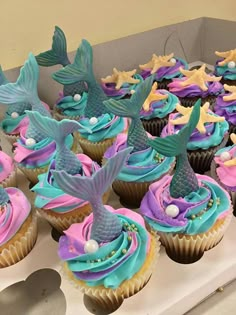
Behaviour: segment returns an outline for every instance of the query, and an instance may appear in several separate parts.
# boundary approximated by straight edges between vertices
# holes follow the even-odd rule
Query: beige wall
[[[158,27],[199,17],[206,16],[232,20],[236,20],[236,0],[230,0],[156,0],[82,0],[0,0],[0,10],[1,14],[0,25],[0,39],[1,43],[0,54],[0,62],[4,70],[9,69],[22,64],[31,50],[35,54],[50,48],[54,27],[56,25],[60,26],[66,34],[68,45],[68,51],[75,50],[82,38],[86,38],[93,44],[104,42]]]

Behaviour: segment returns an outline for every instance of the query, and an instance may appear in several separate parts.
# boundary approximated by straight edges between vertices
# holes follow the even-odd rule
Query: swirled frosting
[[[123,84],[120,89],[117,89],[115,88],[116,84],[114,83],[102,83],[101,85],[103,89],[103,90],[108,97],[113,98],[119,99],[125,96],[130,95],[131,95],[132,91],[135,91],[141,82],[143,82],[143,80],[142,76],[138,74],[134,74],[132,78],[140,80],[140,82],[136,84],[126,83]]]
[[[222,141],[226,133],[228,132],[229,126],[227,121],[222,121],[224,122],[205,123],[204,125],[206,129],[206,133],[205,134],[201,134],[197,129],[194,130],[190,137],[187,145],[187,149],[190,150],[196,150],[201,149],[205,150],[212,147],[219,145]],[[172,113],[174,114],[170,114],[168,123],[163,129],[161,135],[161,137],[165,137],[171,135],[176,134],[185,126],[183,125],[173,125],[170,121],[182,116],[181,114],[177,113]],[[212,111],[208,110],[209,114],[216,115]]]
[[[0,184],[3,181],[13,172],[14,168],[14,163],[12,158],[2,151],[0,151]]]
[[[131,182],[146,182],[156,180],[160,178],[165,174],[169,172],[173,164],[175,159],[171,157],[166,157],[156,152],[153,148],[149,148],[141,151],[135,152],[130,154],[128,158],[117,177],[117,179],[124,181]],[[122,133],[117,136],[116,140],[110,148],[108,148],[104,155],[104,159],[108,159],[114,156],[118,152],[124,150],[127,146],[127,134]],[[152,138],[154,137],[148,135]]]
[[[225,163],[221,160],[220,156],[223,152],[227,152],[230,154],[231,158],[235,158],[236,156],[236,145],[232,145],[234,146],[229,146],[221,149],[216,152],[215,155],[214,160],[217,165],[216,171],[217,175],[220,180],[220,182],[224,185],[226,189],[233,191],[236,191],[236,166],[227,166],[223,164]]]
[[[181,67],[185,69],[188,69],[188,65],[187,62],[180,58],[177,58],[175,57],[176,62],[174,66],[166,67],[160,67],[157,71],[155,75],[155,79],[157,82],[161,82],[165,79],[170,79],[178,77],[182,77],[182,75],[179,69]],[[148,68],[146,69],[141,71],[141,76],[145,79],[150,76],[151,76],[151,71],[153,70]]]
[[[214,106],[214,111],[220,116],[225,117],[225,119],[229,122],[234,125],[236,125],[236,100],[226,101],[223,100],[223,97],[226,96],[230,95],[232,93],[224,93],[226,94],[222,94],[217,97],[216,102]]]
[[[97,121],[95,124],[91,124],[90,119],[86,118],[81,118],[79,122],[83,126],[78,128],[78,130],[82,138],[83,137],[92,142],[98,142],[107,139],[115,137],[118,134],[123,131],[127,128],[127,120],[123,118],[116,116],[115,115],[106,113],[101,116],[97,117]],[[91,133],[87,132],[89,128],[93,132]]]
[[[154,118],[163,118],[167,116],[167,115],[175,110],[176,106],[179,102],[178,98],[173,94],[163,89],[159,89],[161,90],[156,90],[156,93],[164,95],[168,95],[167,99],[160,100],[156,101],[151,101],[149,109],[150,110],[146,111],[142,108],[140,112],[140,118],[147,120]]]
[[[230,198],[227,192],[222,188],[211,178],[206,175],[197,175],[199,186],[198,191],[192,192],[184,198],[173,199],[170,195],[169,189],[172,176],[164,176],[161,180],[150,185],[149,190],[143,198],[140,208],[142,214],[153,229],[157,231],[171,233],[182,233],[192,235],[203,233],[208,231],[215,223],[219,219],[223,218],[231,211]],[[179,209],[179,214],[173,218],[166,214],[165,209],[170,205],[176,205]]]
[[[26,138],[25,136],[27,128],[23,128],[20,133],[20,137],[16,143],[14,144],[15,148],[14,155],[14,160],[22,166],[31,169],[39,167],[43,167],[49,164],[51,160],[55,157],[56,151],[56,143],[50,138],[46,138],[38,142],[33,145],[26,145]],[[66,143],[69,148],[71,148],[73,143],[73,136],[69,135],[66,139]]]
[[[64,231],[65,235],[60,238],[59,243],[59,255],[61,259],[67,263],[68,267],[73,273],[75,277],[85,282],[90,287],[102,285],[107,288],[115,289],[124,281],[131,278],[140,270],[145,261],[150,245],[150,236],[145,227],[143,218],[138,214],[125,208],[121,208],[116,210],[109,206],[104,206],[110,211],[116,213],[123,224],[123,229],[121,234],[115,239],[108,243],[101,243],[97,252],[93,253],[85,253],[84,248],[85,244],[90,238],[91,229],[93,218],[93,214],[89,215],[82,223],[76,224],[72,224],[68,230]]]
[[[236,80],[236,66],[232,68],[230,68],[229,69],[228,64],[223,65],[225,66],[220,66],[219,63],[220,62],[225,59],[218,59],[215,66],[215,75],[220,76],[221,76],[225,79],[232,80]]]
[[[188,79],[185,77],[182,78],[179,78],[175,79],[170,83],[168,85],[169,91],[179,97],[199,97],[204,98],[208,96],[216,96],[220,94],[223,90],[223,85],[219,82],[205,82],[208,88],[205,92],[199,86],[195,84],[191,84],[186,86],[182,86],[180,83]]]
[[[30,214],[31,208],[30,204],[28,200],[24,194],[19,189],[11,187],[12,188],[4,188],[9,197],[9,202],[5,205],[1,205],[0,214],[0,246],[4,245],[7,242],[15,235]]]
[[[83,92],[83,93],[80,100],[77,101],[75,97],[71,96],[65,96],[62,94],[60,94],[60,97],[55,106],[63,115],[68,116],[73,116],[71,117],[78,116],[82,116],[84,115],[84,111],[87,101],[87,92]]]
[[[88,203],[83,200],[79,198],[74,197],[65,193],[60,189],[56,183],[53,178],[52,171],[55,170],[55,159],[51,163],[47,172],[38,176],[39,182],[31,189],[36,193],[35,204],[36,207],[41,209],[53,211],[57,213],[66,213],[78,208]],[[83,154],[77,154],[77,158],[81,161],[84,176],[90,176],[96,171],[100,168],[97,163],[92,161],[89,157]]]

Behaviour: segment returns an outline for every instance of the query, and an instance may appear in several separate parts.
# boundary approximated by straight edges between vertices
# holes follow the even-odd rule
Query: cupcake
[[[202,174],[210,169],[211,162],[213,158],[214,154],[219,148],[224,147],[228,140],[228,132],[229,126],[227,122],[224,117],[221,117],[212,112],[209,108],[209,104],[207,101],[200,109],[200,118],[195,129],[193,131],[189,138],[187,145],[188,155],[189,161],[191,165],[195,172]],[[191,114],[193,110],[193,107],[186,108],[186,107],[179,105],[176,106],[177,113],[170,114],[168,124],[162,129],[161,137],[165,137],[171,135],[178,134],[183,128],[186,123],[188,123]]]
[[[104,206],[102,202],[102,196],[119,172],[131,148],[127,148],[109,160],[107,164],[90,178],[83,176],[72,176],[63,171],[59,172],[55,171],[53,173],[55,179],[61,189],[72,196],[90,201],[93,213],[85,219],[82,223],[72,224],[68,230],[64,231],[65,235],[60,238],[59,243],[59,255],[64,263],[65,270],[67,275],[84,294],[88,296],[107,312],[113,311],[119,307],[125,298],[128,298],[141,290],[150,279],[156,260],[159,247],[155,236],[150,234],[146,229],[143,218],[138,214],[126,208],[122,208],[114,210],[111,206]]]
[[[140,117],[145,130],[154,136],[160,136],[161,132],[163,128],[167,123],[169,114],[175,110],[176,106],[179,102],[178,98],[174,95],[166,90],[162,89],[157,89],[157,82],[154,82],[150,93],[144,103],[141,109],[140,113]]]
[[[215,53],[220,59],[216,61],[215,67],[215,71],[214,71],[216,76],[221,76],[222,78],[221,80],[222,84],[235,85],[236,85],[236,49],[235,49],[228,51],[224,52],[220,52],[216,51]]]
[[[25,195],[19,189],[11,187],[5,188],[0,187],[0,203],[1,207],[0,214],[0,268],[7,267],[16,263],[24,258],[32,249],[36,241],[37,237],[37,224],[36,217],[32,210],[31,211],[31,206]]]
[[[139,207],[141,200],[147,191],[150,184],[172,171],[174,164],[174,158],[167,158],[152,149],[148,143],[148,137],[153,137],[147,134],[143,127],[139,114],[141,108],[150,92],[152,84],[153,78],[150,77],[141,83],[130,99],[120,100],[115,100],[111,99],[104,102],[104,103],[108,110],[116,115],[127,117],[132,121],[128,129],[128,133],[123,133],[118,135],[116,140],[112,146],[104,153],[104,162],[108,160],[120,151],[129,146],[133,147],[132,151],[129,155],[113,184],[113,189],[120,198],[120,202],[124,205],[135,208]]]
[[[231,134],[230,137],[232,141],[233,145],[221,149],[215,153],[214,160],[212,161],[211,170],[211,175],[230,195],[233,203],[234,209],[234,214],[236,217],[236,179],[235,181],[236,175],[236,134]]]
[[[152,59],[147,63],[139,66],[142,71],[141,72],[141,76],[145,79],[150,76],[154,75],[153,79],[158,82],[160,90],[161,89],[167,89],[167,86],[171,81],[174,78],[182,77],[182,74],[179,69],[181,68],[188,69],[188,64],[183,59],[174,57],[173,53],[169,54],[171,55],[159,56],[155,54],[152,55]]]
[[[32,122],[29,122],[29,125],[22,128],[19,139],[15,144],[14,159],[18,167],[32,183],[36,183],[38,181],[37,176],[42,173],[45,173],[51,161],[55,157],[56,149],[56,143],[50,138],[45,138],[44,134],[39,132]],[[38,66],[34,56],[30,54],[28,59],[25,63],[21,70],[20,75],[16,83],[7,84],[0,86],[0,102],[3,102],[7,104],[12,104],[18,102],[31,103],[33,111],[38,111],[42,116],[49,117],[51,116],[50,112],[44,107],[39,99],[37,91],[37,87],[39,72]],[[72,147],[73,143],[73,138],[71,134],[67,140],[68,147]]]
[[[36,128],[47,137],[52,138],[56,144],[56,153],[55,157],[51,162],[47,171],[47,172],[38,176],[39,181],[31,190],[35,192],[35,207],[41,215],[44,218],[58,231],[62,233],[65,229],[69,228],[72,223],[78,222],[82,222],[85,217],[91,212],[91,208],[88,202],[81,199],[73,197],[63,192],[59,187],[52,173],[54,170],[58,171],[62,170],[74,176],[85,176],[90,177],[100,168],[97,163],[92,161],[90,158],[83,154],[74,154],[66,145],[66,139],[73,131],[78,129],[79,123],[64,119],[63,121],[59,122],[53,119],[41,116],[38,112],[32,112],[28,114],[30,119]],[[106,202],[109,196],[109,190],[104,195],[103,200]]]
[[[229,93],[226,93],[222,94],[217,97],[216,102],[214,106],[214,110],[216,114],[217,114],[224,117],[228,121],[229,125],[230,132],[236,132],[236,86],[231,86],[224,84],[224,90]]]
[[[63,88],[63,92],[59,92],[59,98],[56,102],[54,109],[54,115],[56,119],[61,120],[65,118],[70,119],[79,120],[80,116],[84,114],[84,111],[87,100],[87,87],[83,81],[70,84],[65,84]],[[64,32],[56,25],[52,41],[52,46],[51,50],[41,53],[35,57],[40,66],[48,67],[56,65],[61,65],[64,67],[70,64],[67,52],[67,47],[66,38]]]
[[[78,137],[78,141],[84,153],[90,157],[91,159],[101,163],[103,155],[107,148],[112,145],[117,135],[125,129],[126,129],[126,121],[122,118],[115,116],[112,114],[108,113],[103,103],[107,98],[100,85],[96,81],[93,71],[93,57],[92,48],[86,40],[83,40],[77,51],[74,62],[73,64],[69,65],[53,74],[53,78],[60,83],[65,84],[70,84],[82,81],[86,82],[88,87],[88,100],[84,112],[84,116],[79,121],[82,126],[78,130],[79,134]],[[88,127],[92,131],[91,133],[87,131]]]
[[[8,187],[12,187],[16,186],[16,179],[17,175],[16,174],[16,170],[13,159],[4,152],[0,150],[0,186],[5,188]]]
[[[194,105],[196,101],[200,98],[202,99],[202,102],[208,102],[213,105],[215,102],[216,98],[219,94],[223,92],[223,85],[220,83],[221,77],[215,77],[214,75],[208,74],[205,71],[206,65],[204,64],[198,69],[190,70],[186,70],[179,68],[184,77],[172,80],[172,82],[168,84],[169,91],[174,94],[179,98],[181,104],[186,107],[190,107]]]
[[[102,87],[106,95],[110,98],[120,99],[123,98],[130,98],[130,97],[135,91],[139,83],[143,82],[143,78],[138,74],[136,74],[136,69],[135,69],[131,71],[119,71],[115,68],[113,68],[113,74],[101,79],[102,83]]]
[[[162,245],[165,247],[167,255],[173,260],[177,262],[186,264],[198,261],[206,251],[211,249],[219,243],[223,237],[226,229],[229,224],[232,217],[232,208],[229,195],[215,180],[210,177],[203,175],[195,174],[189,163],[186,149],[189,138],[196,126],[198,122],[200,114],[200,101],[194,107],[188,124],[177,134],[168,137],[164,139],[158,138],[149,141],[150,145],[157,149],[163,154],[167,156],[176,156],[176,168],[174,176],[165,176],[159,181],[150,185],[149,190],[143,199],[140,207],[141,212],[151,229],[159,234]]]

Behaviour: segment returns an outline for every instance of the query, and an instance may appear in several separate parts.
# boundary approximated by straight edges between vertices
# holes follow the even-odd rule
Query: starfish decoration
[[[144,70],[148,68],[148,69],[152,69],[151,72],[151,74],[153,74],[157,72],[159,68],[164,67],[170,67],[175,65],[175,62],[174,62],[169,59],[172,59],[174,55],[172,52],[170,55],[162,56],[158,56],[155,54],[152,55],[152,59],[147,63],[142,65],[139,65],[140,69]]]
[[[223,100],[225,101],[229,101],[236,100],[236,86],[230,86],[226,84],[224,84],[224,89],[227,91],[232,93],[233,94],[223,96]]]
[[[211,112],[208,112],[210,106],[209,102],[206,102],[200,109],[200,117],[198,123],[196,127],[198,131],[202,134],[206,134],[206,130],[204,124],[206,123],[217,122],[221,122],[225,120],[225,118],[223,117],[212,115]],[[183,115],[181,117],[174,120],[170,120],[170,123],[174,125],[178,125],[187,124],[189,121],[192,112],[194,107],[189,107],[187,108],[178,104],[177,103],[176,109],[179,113]]]
[[[228,167],[232,166],[236,166],[236,157],[233,158],[229,160],[224,162],[225,167],[226,166],[230,166]],[[236,134],[234,133],[233,132],[230,136],[231,141],[232,139],[233,144],[236,144]]]
[[[236,49],[232,50],[231,50],[224,52],[220,52],[216,51],[215,54],[220,57],[225,58],[225,59],[219,62],[219,66],[223,66],[230,62],[231,61],[232,61],[236,62]]]
[[[204,63],[199,69],[189,70],[185,70],[182,68],[180,68],[180,72],[187,78],[185,81],[181,81],[180,84],[182,86],[187,86],[193,84],[197,85],[204,91],[205,91],[209,88],[208,87],[206,84],[206,82],[213,82],[220,81],[221,79],[221,77],[217,77],[209,75],[205,72],[206,65]]]
[[[168,97],[168,95],[166,94],[163,95],[163,94],[156,92],[158,93],[155,93],[157,89],[157,82],[154,82],[152,86],[151,92],[150,93],[146,99],[142,107],[143,107],[144,111],[149,111],[151,102],[153,101],[157,101],[161,100],[169,98]]]
[[[103,78],[100,80],[104,83],[114,83],[116,84],[115,88],[117,89],[115,90],[119,90],[124,83],[138,84],[140,81],[141,80],[133,78],[133,76],[136,72],[136,69],[135,69],[131,71],[119,71],[115,68],[113,68],[113,74],[104,78]]]

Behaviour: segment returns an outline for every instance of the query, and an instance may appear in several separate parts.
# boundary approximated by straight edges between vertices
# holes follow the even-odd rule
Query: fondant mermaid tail
[[[198,190],[198,182],[196,176],[189,163],[187,155],[187,144],[189,139],[199,120],[200,114],[200,108],[201,102],[199,99],[195,104],[188,123],[180,130],[178,134],[173,135],[162,138],[157,138],[153,140],[148,139],[148,142],[155,150],[164,155],[169,157],[173,156],[177,156],[176,170],[171,182],[170,187],[170,193],[173,198],[185,197],[187,195],[191,192]]]
[[[82,170],[82,166],[80,162],[76,156],[66,145],[66,137],[70,134],[77,130],[81,126],[78,122],[65,119],[59,122],[53,119],[41,116],[38,112],[27,112],[30,120],[37,130],[46,137],[52,138],[56,143],[57,148],[56,159],[55,157],[56,163],[56,170],[64,170],[68,173],[72,175],[77,174],[81,174]]]
[[[42,115],[50,117],[50,114],[45,108],[42,104],[38,96],[37,88],[39,73],[38,65],[35,58],[32,53],[30,53],[28,59],[23,66],[20,71],[20,75],[15,83],[10,83],[0,86],[0,103],[11,105],[12,104],[22,103],[26,103],[31,104],[32,110],[37,111]],[[43,137],[34,126],[30,121],[27,131],[26,136],[28,138],[33,138],[35,141],[39,141],[43,139]]]
[[[9,197],[7,193],[4,188],[0,187],[0,205],[4,205],[5,204],[9,201]]]
[[[53,78],[58,82],[64,85],[73,84],[77,83],[82,81],[87,83],[88,87],[88,95],[87,104],[85,110],[85,116],[89,118],[93,117],[97,117],[107,112],[106,111],[103,101],[107,99],[107,97],[103,91],[100,85],[96,81],[93,71],[93,54],[91,45],[86,40],[82,40],[82,42],[77,51],[73,64],[68,65],[64,68],[58,71],[53,74]]]
[[[90,202],[93,210],[93,222],[91,232],[91,238],[96,240],[99,243],[104,242],[108,242],[116,238],[122,232],[122,224],[117,216],[106,209],[102,203],[102,196],[104,193],[110,186],[120,171],[129,153],[131,152],[132,148],[128,148],[119,152],[106,163],[104,167],[99,170],[90,177],[81,176],[72,176],[62,171],[61,172],[53,171],[53,175],[59,187],[68,194]]]
[[[143,105],[151,90],[152,86],[153,79],[154,78],[150,77],[140,84],[135,92],[130,99],[126,99],[118,100],[110,99],[103,102],[108,111],[118,116],[131,118],[131,124],[128,131],[128,141],[127,139],[128,146],[133,146],[133,152],[143,150],[149,147],[148,142],[147,143],[148,137],[146,131],[145,131],[141,122],[139,113]]]
[[[9,83],[8,79],[7,79],[2,70],[2,68],[0,65],[0,86],[3,85],[7,84],[8,83]]]

